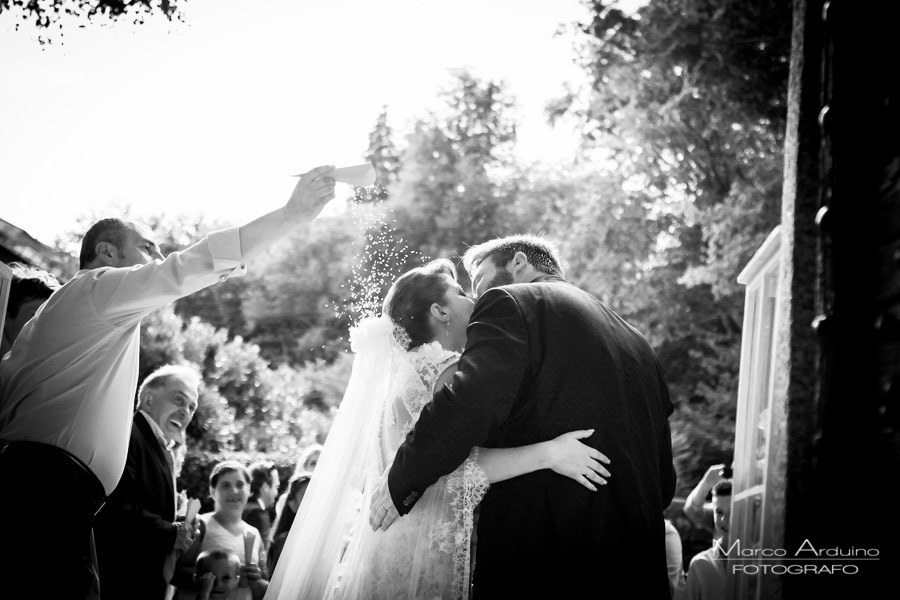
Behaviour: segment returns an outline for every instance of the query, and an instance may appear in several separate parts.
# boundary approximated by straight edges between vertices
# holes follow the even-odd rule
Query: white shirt
[[[138,413],[144,417],[154,434],[162,449],[169,453],[169,443],[166,439],[165,434],[161,428],[151,416],[145,411],[139,408]]]
[[[682,544],[679,532],[669,520],[664,519],[666,535],[665,538],[666,558],[670,590],[673,597],[684,587],[685,579],[683,568],[683,563]]]
[[[238,228],[214,232],[193,246],[148,264],[125,268],[106,267],[79,271],[72,280],[54,293],[22,330],[9,353],[0,362],[0,440],[41,442],[67,450],[87,465],[110,494],[124,471],[137,383],[141,319],[150,312],[229,277],[244,274]]]
[[[151,428],[162,450],[168,466],[170,470],[170,476],[172,481],[173,497],[173,510],[177,514],[177,475],[175,471],[174,441],[168,442],[163,431],[152,417],[148,413],[143,410],[138,410],[138,412],[147,422]]]
[[[199,516],[204,522],[206,526],[206,531],[201,546],[201,551],[216,549],[224,549],[235,553],[239,558],[242,565],[251,564],[260,564],[260,553],[262,549],[262,538],[257,529],[243,521],[239,521],[238,525],[241,530],[241,534],[236,536],[223,527],[214,517],[214,513],[210,512]],[[247,555],[245,537],[252,539],[252,549],[249,557]],[[247,562],[248,557],[251,562]]]
[[[676,597],[677,600],[724,600],[726,596],[726,580],[725,563],[715,543],[712,547],[694,556],[690,564],[685,584]]]

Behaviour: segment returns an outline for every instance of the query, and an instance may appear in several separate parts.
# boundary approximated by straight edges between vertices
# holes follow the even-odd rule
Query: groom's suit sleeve
[[[492,429],[507,418],[529,367],[529,342],[526,322],[516,300],[502,288],[495,288],[486,292],[475,305],[467,331],[468,341],[451,384],[436,391],[432,401],[423,410],[415,426],[399,449],[389,473],[388,484],[394,504],[401,515],[409,512],[422,493],[441,476],[450,473],[466,460],[474,446],[483,445]]]

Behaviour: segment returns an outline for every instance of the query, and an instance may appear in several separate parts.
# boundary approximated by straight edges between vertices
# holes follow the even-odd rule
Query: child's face
[[[224,600],[230,598],[232,592],[238,586],[239,580],[238,572],[239,566],[231,561],[224,559],[213,560],[209,567],[209,572],[215,575],[215,582],[212,590],[210,594],[210,599]]]
[[[237,471],[231,471],[221,475],[217,481],[216,487],[211,490],[211,494],[214,499],[217,512],[226,511],[232,511],[240,514],[246,506],[249,495],[249,483],[244,478],[243,474]]]

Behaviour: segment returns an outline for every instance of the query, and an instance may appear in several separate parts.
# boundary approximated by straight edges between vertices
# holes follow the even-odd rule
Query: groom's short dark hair
[[[528,259],[529,263],[537,269],[545,273],[562,277],[564,273],[555,244],[540,236],[532,234],[520,234],[491,240],[469,248],[463,256],[463,265],[470,277],[475,269],[485,260],[490,258],[496,267],[503,267],[511,261],[517,252],[522,252]]]

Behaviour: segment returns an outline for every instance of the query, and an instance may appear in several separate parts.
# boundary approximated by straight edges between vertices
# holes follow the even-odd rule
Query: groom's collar
[[[566,280],[562,277],[555,275],[542,273],[534,278],[528,283],[554,282],[565,282]]]

